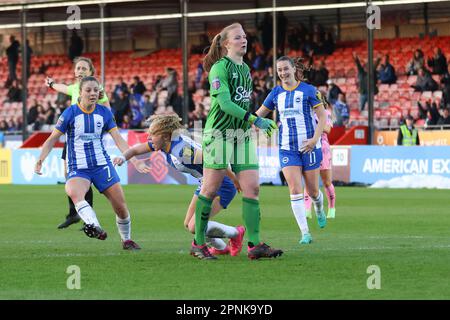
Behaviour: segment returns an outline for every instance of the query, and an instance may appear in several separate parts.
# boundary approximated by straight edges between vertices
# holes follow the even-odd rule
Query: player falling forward
[[[313,200],[317,214],[318,224],[322,229],[326,224],[326,216],[323,210],[323,196],[318,187],[319,168],[322,159],[321,144],[320,138],[326,121],[326,116],[319,91],[313,86],[303,82],[303,72],[305,68],[300,59],[294,59],[284,56],[277,59],[277,72],[282,84],[274,88],[270,93],[256,113],[259,117],[263,117],[276,108],[279,110],[281,124],[279,135],[279,157],[281,168],[289,187],[291,202],[291,207],[302,235],[300,244],[310,244],[312,240],[307,221],[303,193],[302,176]],[[317,124],[314,118],[315,112],[319,120]]]
[[[102,138],[105,132],[109,132],[120,151],[125,152],[128,148],[128,144],[123,139],[118,131],[112,114],[109,108],[96,103],[99,97],[100,86],[98,80],[93,77],[85,77],[80,82],[80,101],[66,109],[60,117],[53,132],[45,142],[38,160],[35,166],[35,173],[41,174],[42,164],[56,142],[64,134],[66,134],[68,163],[67,181],[65,187],[66,193],[72,199],[78,214],[85,223],[84,232],[90,237],[105,241],[107,234],[101,227],[94,210],[84,198],[92,182],[101,194],[102,192],[108,199],[116,214],[116,222],[122,241],[123,250],[135,250],[140,248],[131,238],[131,221],[119,177],[102,143]]]
[[[190,174],[195,178],[199,179],[200,185],[195,192],[187,211],[184,223],[184,225],[191,233],[195,233],[195,208],[201,186],[201,180],[203,176],[202,151],[201,146],[185,135],[181,134],[182,126],[178,115],[155,115],[150,118],[151,123],[148,131],[149,135],[149,141],[135,146],[126,151],[122,157],[116,157],[113,161],[113,165],[121,165],[126,161],[134,156],[156,151],[161,151],[166,157],[167,163],[179,171]],[[206,230],[206,234],[207,240],[212,247],[208,249],[213,255],[228,254],[235,256],[239,254],[242,248],[242,242],[245,231],[244,226],[233,227],[222,224],[215,221],[209,221]],[[226,209],[233,199],[236,193],[235,185],[239,190],[239,184],[233,172],[229,169],[214,200],[212,206],[211,216],[218,214],[222,209]],[[141,172],[149,172],[151,167],[139,165]],[[229,238],[229,244],[225,243],[221,238]]]
[[[322,94],[322,101],[325,108],[326,113],[327,117],[327,121],[325,126],[324,131],[321,137],[323,159],[320,168],[320,174],[327,198],[328,202],[328,211],[327,218],[335,219],[335,204],[336,196],[334,186],[332,182],[331,148],[328,139],[328,134],[330,133],[333,123],[332,114],[332,110],[330,105],[324,96]],[[306,214],[307,218],[311,218],[311,206],[312,202],[307,192],[307,187],[304,191]]]

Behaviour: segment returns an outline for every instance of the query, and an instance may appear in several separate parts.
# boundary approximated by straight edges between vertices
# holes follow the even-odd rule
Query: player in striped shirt
[[[47,77],[45,81],[46,85],[56,91],[67,95],[71,97],[71,105],[76,104],[78,101],[80,89],[80,80],[87,76],[95,76],[95,69],[91,59],[84,57],[77,57],[74,61],[74,71],[75,83],[68,85],[61,83],[55,83],[51,77]],[[69,211],[65,221],[58,226],[58,229],[63,229],[80,220],[74,205],[70,197],[68,197],[69,205]],[[100,91],[98,103],[105,106],[110,107],[109,101],[107,96],[101,87]],[[85,199],[92,207],[93,205],[93,194],[91,186],[86,194]],[[61,157],[64,161],[65,166],[66,168],[66,146],[65,144]]]
[[[202,149],[200,145],[181,132],[182,127],[178,115],[155,115],[150,118],[151,124],[148,131],[149,135],[149,141],[135,146],[126,151],[122,157],[118,157],[113,160],[114,165],[121,165],[127,160],[134,156],[156,151],[161,151],[165,156],[168,164],[177,170],[191,175],[199,180],[199,185],[195,192],[187,211],[184,223],[184,225],[191,233],[195,233],[195,208],[201,188],[201,183],[203,176]],[[206,230],[206,240],[212,247],[208,249],[213,255],[226,254],[233,256],[237,256],[240,252],[242,248],[242,242],[245,231],[243,226],[234,227],[222,224],[215,221],[209,221]],[[211,216],[218,214],[222,209],[226,209],[233,199],[236,194],[236,189],[240,189],[239,184],[233,172],[228,168],[227,175],[223,181],[221,186],[213,200]],[[230,240],[228,244],[223,241],[222,238],[229,238]],[[151,167],[146,167],[144,171],[149,172]]]
[[[78,103],[72,105],[64,111],[58,120],[55,128],[50,136],[45,142],[38,160],[35,166],[35,173],[41,174],[42,164],[56,142],[64,134],[66,135],[68,164],[67,179],[65,187],[67,195],[72,199],[78,214],[85,223],[83,230],[90,237],[105,240],[107,236],[106,232],[102,229],[93,209],[85,199],[85,195],[92,183],[102,193],[108,198],[116,214],[116,222],[122,241],[123,249],[128,250],[141,249],[131,238],[131,221],[119,177],[103,145],[102,138],[105,133],[109,132],[121,152],[125,152],[129,148],[127,142],[123,139],[118,131],[113,115],[109,108],[96,103],[99,97],[100,86],[98,81],[93,77],[84,77],[80,82],[80,98]]]
[[[326,120],[325,110],[321,100],[321,94],[315,87],[304,82],[303,75],[304,66],[299,59],[294,59],[284,56],[277,60],[277,72],[282,84],[272,90],[256,113],[259,117],[264,117],[276,108],[279,112],[281,124],[279,128],[279,157],[281,168],[289,187],[292,210],[302,234],[300,244],[307,244],[313,241],[307,224],[303,192],[302,176],[316,208],[319,226],[323,228],[326,224],[326,218],[323,208],[323,196],[318,187],[319,168],[322,160],[321,143],[321,136]],[[314,118],[314,113],[318,118],[318,124]]]

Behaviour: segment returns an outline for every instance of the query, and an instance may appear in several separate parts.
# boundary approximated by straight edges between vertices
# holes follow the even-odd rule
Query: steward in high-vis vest
[[[414,120],[412,116],[407,116],[405,120],[406,123],[400,126],[398,134],[397,143],[397,145],[410,146],[420,145],[418,131],[413,125]]]

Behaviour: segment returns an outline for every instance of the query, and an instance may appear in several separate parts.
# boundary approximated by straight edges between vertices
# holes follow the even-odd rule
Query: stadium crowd
[[[330,77],[330,73],[325,63],[326,57],[334,52],[336,45],[330,32],[316,23],[310,31],[302,23],[293,28],[287,28],[287,20],[281,13],[278,18],[279,23],[278,34],[280,41],[277,47],[278,56],[293,52],[303,57],[306,67],[305,75],[309,82],[320,89],[327,97],[333,108],[336,126],[351,126],[351,107],[347,102],[346,92]],[[165,67],[165,74],[154,75],[152,83],[145,85],[138,75],[134,76],[132,83],[127,83],[121,78],[114,84],[112,92],[107,92],[118,126],[125,129],[139,129],[146,126],[145,120],[151,115],[175,112],[182,116],[183,102],[179,76],[176,70],[170,65]],[[449,124],[448,111],[450,107],[450,79],[447,60],[441,49],[436,46],[433,57],[426,57],[420,48],[411,53],[411,59],[405,67],[405,74],[417,76],[417,80],[410,86],[417,92],[442,90],[442,99],[431,98],[425,103],[417,101],[419,112],[414,120],[421,120],[425,129],[433,125]],[[272,28],[270,16],[266,16],[256,32],[248,32],[248,51],[244,61],[251,67],[254,87],[252,97],[254,111],[260,106],[274,85],[274,71],[272,67]],[[188,126],[192,127],[195,121],[205,120],[209,111],[210,103],[207,75],[199,62],[194,75],[189,81],[189,119]],[[70,104],[69,97],[58,93],[56,100],[42,102],[35,100],[29,110],[27,122],[28,130],[47,130],[55,123],[59,116]],[[16,71],[20,50],[20,43],[11,35],[10,45],[7,49],[8,67],[9,74],[5,86],[8,90],[4,106],[13,103],[20,103],[22,99],[22,91],[21,82],[17,79]],[[388,54],[377,54],[374,64],[375,95],[380,85],[391,85],[396,83],[399,75],[391,63]],[[364,111],[367,104],[367,85],[368,67],[354,51],[353,58],[357,81],[359,97],[359,112]],[[0,114],[0,131],[21,131],[23,125],[21,115],[6,117]],[[83,53],[83,46],[79,36],[74,31],[68,53],[69,60]],[[46,74],[48,68],[65,62],[56,60],[44,60],[40,66],[28,71],[28,75],[35,74]],[[191,53],[202,53],[208,42],[206,34],[202,43],[191,48]],[[32,59],[32,49],[28,46],[28,59]],[[401,123],[410,113],[402,115]]]

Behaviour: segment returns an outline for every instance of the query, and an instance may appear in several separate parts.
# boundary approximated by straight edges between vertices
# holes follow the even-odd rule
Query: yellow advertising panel
[[[426,146],[446,146],[450,145],[450,130],[419,130],[419,134],[420,144]],[[379,145],[393,146],[397,145],[397,139],[398,131],[375,131],[375,139],[374,144]]]
[[[4,149],[0,148],[0,184],[8,184],[12,183],[12,153],[10,149]]]

